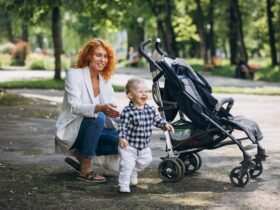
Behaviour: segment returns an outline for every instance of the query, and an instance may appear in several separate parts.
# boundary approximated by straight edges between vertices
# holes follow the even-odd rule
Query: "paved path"
[[[274,83],[259,81],[255,81],[245,80],[215,76],[204,75],[206,79],[210,84],[212,86],[235,87],[263,87],[267,86],[274,87],[280,87],[280,83]],[[145,80],[148,85],[148,87],[152,88],[152,78],[151,74],[148,69],[134,68],[118,68],[111,80],[112,84],[117,85],[124,86],[127,80],[133,77],[139,77]],[[44,78],[52,78],[55,72],[51,71],[38,71],[30,70],[21,69],[17,70],[0,70],[0,82],[6,81],[21,80],[33,79]],[[59,90],[22,89],[10,90],[17,93],[25,94],[23,95],[33,97],[49,100],[60,103],[62,101],[63,91]],[[65,72],[63,72],[61,77],[65,77]]]
[[[259,81],[241,80],[243,79],[227,78],[218,76],[214,76],[204,75],[207,81],[213,86],[223,86],[228,87],[226,86],[245,87],[258,87],[271,86],[280,87],[280,83],[275,83]],[[54,71],[41,71],[20,69],[18,70],[0,70],[0,82],[6,81],[21,80],[33,79],[44,78],[53,78],[54,74]],[[134,68],[118,68],[115,74],[111,80],[113,84],[118,85],[124,85],[127,80],[132,77],[140,77],[146,80],[150,88],[153,81],[151,81],[152,77],[148,69]],[[62,77],[65,77],[65,72],[62,72]]]

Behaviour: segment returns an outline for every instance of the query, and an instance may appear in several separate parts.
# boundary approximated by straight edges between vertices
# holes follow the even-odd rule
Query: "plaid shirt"
[[[144,105],[143,109],[139,109],[134,106],[132,102],[130,102],[129,105],[124,108],[121,114],[120,118],[120,122],[118,127],[119,137],[126,139],[129,143],[129,145],[135,148],[140,150],[149,146],[150,140],[152,133],[152,125],[156,126],[156,127],[164,129],[164,127],[167,122],[157,114],[154,107],[147,104]]]

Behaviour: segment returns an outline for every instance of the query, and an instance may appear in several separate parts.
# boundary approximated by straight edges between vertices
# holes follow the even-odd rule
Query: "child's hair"
[[[131,93],[133,89],[134,89],[140,84],[146,84],[144,80],[137,78],[132,78],[128,80],[126,85],[125,88],[125,92],[126,94]]]

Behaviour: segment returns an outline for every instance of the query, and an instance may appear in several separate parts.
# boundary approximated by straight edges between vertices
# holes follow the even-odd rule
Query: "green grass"
[[[280,69],[279,65],[274,67],[270,66],[270,60],[266,58],[259,58],[257,59],[253,59],[249,61],[249,64],[256,64],[260,65],[260,67],[256,72],[254,78],[255,81],[279,82],[280,82]],[[187,59],[187,62],[191,65],[193,69],[199,72],[207,72],[211,74],[212,75],[235,78],[235,70],[236,66],[234,65],[230,65],[228,60],[225,59],[221,60],[220,65],[213,68],[213,69],[206,71],[204,67],[203,63],[201,59]]]
[[[16,88],[21,88],[40,89],[64,89],[64,80],[56,80],[50,79],[47,79],[43,80],[28,80],[12,81],[4,82],[0,83],[0,87],[6,89]]]
[[[234,87],[213,87],[213,92],[216,93],[221,93],[238,94],[246,94],[263,95],[280,95],[280,88],[278,87],[258,87],[252,88]]]
[[[64,80],[56,80],[50,79],[46,79],[44,80],[28,80],[12,81],[4,82],[0,83],[0,88],[9,89],[13,88],[16,89],[28,88],[31,89],[56,89],[63,90],[64,88]],[[117,92],[124,92],[124,86],[114,85],[113,86],[114,90]]]
[[[25,105],[29,105],[33,103],[33,100],[29,98],[25,97],[22,96],[17,94],[11,93],[1,92],[0,90],[0,105],[9,106]]]
[[[269,81],[272,82],[280,82],[280,71],[279,67],[262,67],[264,68],[260,68],[255,75],[255,80]]]

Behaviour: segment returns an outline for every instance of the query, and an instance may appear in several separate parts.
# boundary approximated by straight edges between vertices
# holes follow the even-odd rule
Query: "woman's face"
[[[95,49],[90,62],[90,67],[95,71],[101,72],[104,69],[108,62],[108,52],[102,47],[100,46]]]

